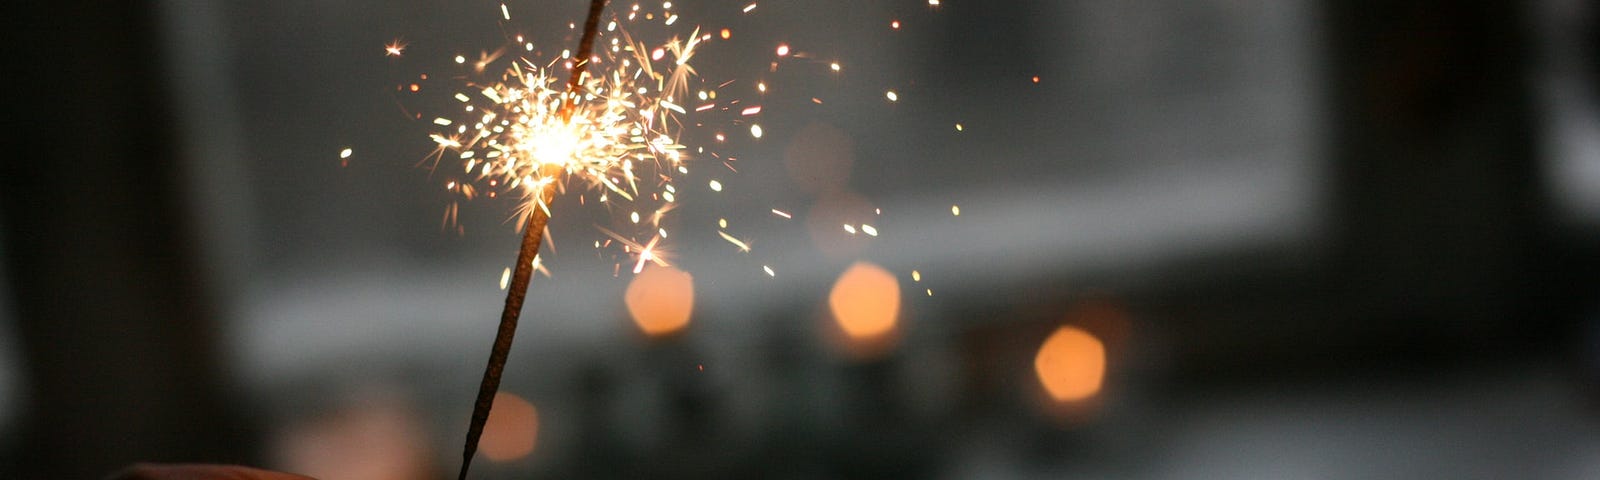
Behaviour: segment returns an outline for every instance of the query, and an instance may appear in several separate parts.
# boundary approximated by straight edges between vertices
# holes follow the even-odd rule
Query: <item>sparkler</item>
[[[634,205],[658,201],[657,208],[625,212],[633,225],[653,231],[633,238],[604,229],[606,245],[619,245],[637,258],[630,270],[638,274],[648,262],[666,267],[662,244],[668,232],[659,222],[676,203],[675,176],[689,173],[676,133],[683,128],[689,79],[697,74],[689,62],[701,42],[732,37],[729,29],[702,33],[698,27],[690,34],[655,46],[635,41],[617,22],[658,18],[634,5],[602,27],[607,0],[591,0],[576,54],[564,50],[560,59],[542,65],[523,58],[516,58],[498,79],[455,93],[464,113],[431,121],[439,130],[430,136],[437,147],[429,157],[435,171],[460,164],[444,187],[462,198],[509,196],[519,201],[516,215],[523,230],[516,263],[500,281],[507,293],[498,328],[479,388],[464,445],[459,480],[465,480],[498,390],[533,273],[540,268],[538,256],[550,217],[550,202],[566,188],[588,188],[596,196],[578,196],[611,207],[620,199]],[[747,119],[762,114],[762,106],[717,101],[715,89],[696,92],[701,104],[692,108],[697,113],[720,108]],[[454,57],[456,65],[471,65],[479,74],[506,52],[484,53],[475,63],[462,54]],[[751,250],[749,242],[718,229],[719,236],[745,253]],[[666,1],[659,20],[668,27],[679,20]],[[777,57],[801,58],[807,55],[781,43]],[[384,46],[387,55],[400,56],[406,45],[398,40]],[[749,123],[749,134],[758,139],[765,135],[759,123]],[[516,47],[534,52],[534,45],[518,35]],[[455,219],[457,205],[446,208],[446,222]],[[715,193],[723,190],[720,180],[705,183]],[[512,12],[502,3],[499,16],[509,20]],[[862,232],[876,236],[874,227],[862,224]],[[757,81],[756,90],[765,94],[769,85]],[[773,210],[775,217],[792,218],[788,212]],[[767,276],[777,275],[771,266],[761,266]],[[837,62],[825,65],[835,73],[842,69]],[[757,7],[753,2],[742,9],[745,14]]]
[[[533,262],[543,241],[543,233],[549,218],[547,204],[555,183],[550,175],[559,172],[571,158],[571,145],[567,139],[550,136],[567,134],[577,137],[583,132],[549,126],[573,126],[573,117],[584,98],[582,92],[584,73],[591,60],[593,43],[598,25],[606,0],[592,0],[580,44],[563,98],[559,103],[559,124],[554,124],[542,95],[535,94],[531,100],[534,112],[523,111],[523,116],[513,130],[524,130],[533,136],[520,140],[549,143],[544,145],[532,144],[527,152],[518,152],[524,145],[509,145],[491,151],[502,153],[529,153],[533,158],[518,159],[514,156],[507,160],[508,171],[516,172],[515,161],[537,162],[534,171],[546,175],[541,183],[530,178],[517,180],[530,181],[534,204],[528,211],[523,235],[497,332],[479,389],[464,446],[463,459],[457,480],[465,480],[498,389],[520,316],[533,268]],[[542,75],[534,78],[534,87],[543,87],[548,83]],[[518,94],[509,99],[513,102],[528,93],[523,90],[504,92]],[[501,96],[492,89],[485,89],[485,96]],[[441,142],[441,156],[446,147],[451,142]],[[540,120],[531,126],[526,120]]]

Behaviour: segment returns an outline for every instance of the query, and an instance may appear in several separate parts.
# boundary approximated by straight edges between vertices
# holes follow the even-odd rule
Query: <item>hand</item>
[[[231,465],[180,464],[136,464],[112,476],[107,480],[315,480],[310,477]]]

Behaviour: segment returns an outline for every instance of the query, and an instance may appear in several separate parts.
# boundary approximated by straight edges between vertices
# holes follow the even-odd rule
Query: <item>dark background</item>
[[[770,82],[759,141],[737,124],[722,152],[741,157],[739,174],[718,173],[725,193],[685,193],[673,249],[697,288],[692,324],[680,334],[648,338],[631,324],[610,258],[587,251],[596,218],[558,214],[552,278],[537,278],[504,389],[538,407],[537,445],[531,454],[476,464],[485,477],[682,478],[1592,478],[1600,474],[1595,388],[1600,372],[1600,79],[1595,8],[1582,2],[1181,1],[839,2],[778,3],[676,2],[688,25],[729,26],[736,37],[697,58],[702,78]],[[503,205],[466,205],[463,235],[439,227],[446,196],[416,162],[430,147],[429,126],[404,114],[445,103],[450,57],[494,49],[521,31],[541,45],[565,45],[583,2],[512,2],[513,21],[501,22],[493,1],[65,2],[6,6],[6,158],[0,166],[0,477],[97,478],[133,461],[237,462],[337,478],[440,478],[451,472],[502,293],[494,286],[517,241]],[[825,298],[841,271],[863,260],[895,273],[902,291],[895,343],[866,355],[832,330]],[[1081,327],[1106,345],[1104,388],[1087,401],[1053,403],[1042,393],[1031,362],[1043,339],[1062,324]],[[881,209],[878,238],[842,236],[830,214],[863,205]],[[755,252],[736,254],[707,227],[723,217],[754,241]],[[833,168],[794,175],[795,147],[822,145]],[[778,41],[816,58],[768,70]],[[401,59],[383,56],[382,45],[399,37],[410,43]],[[434,71],[420,95],[395,90]]]

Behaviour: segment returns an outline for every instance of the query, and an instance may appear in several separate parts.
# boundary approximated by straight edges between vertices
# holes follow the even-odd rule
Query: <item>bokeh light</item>
[[[362,394],[348,403],[332,410],[285,422],[275,436],[272,452],[276,460],[273,468],[295,472],[323,479],[365,480],[418,480],[433,478],[430,450],[419,415],[404,398],[391,394]]]
[[[495,394],[494,404],[480,440],[480,451],[488,459],[498,462],[517,460],[530,454],[536,447],[539,423],[537,411],[531,403],[516,395],[504,392]]]
[[[857,262],[849,267],[838,279],[829,295],[829,305],[836,323],[847,336],[854,340],[872,340],[881,338],[892,332],[896,325],[900,311],[900,284],[893,274],[878,265],[868,262]]]
[[[635,323],[643,333],[652,336],[668,335],[684,329],[689,323],[694,301],[694,289],[692,277],[689,273],[670,267],[650,266],[633,278],[625,293],[626,306]]]
[[[1050,335],[1040,348],[1035,358],[1034,366],[1040,382],[1051,398],[1058,402],[1074,402],[1094,397],[1101,389],[1106,369],[1106,354],[1104,344],[1093,335],[1077,327],[1063,326]]]

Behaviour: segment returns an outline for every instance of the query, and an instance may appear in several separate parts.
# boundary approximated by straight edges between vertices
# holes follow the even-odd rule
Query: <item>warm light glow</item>
[[[513,394],[502,392],[495,394],[494,404],[482,435],[479,446],[481,452],[490,460],[500,462],[515,460],[530,454],[535,449],[539,424],[537,411],[531,403]]]
[[[644,270],[633,278],[625,293],[625,303],[637,326],[647,335],[658,336],[674,333],[685,328],[689,323],[694,301],[694,288],[691,274],[670,267],[653,266]]]
[[[857,262],[848,268],[838,279],[829,296],[829,305],[835,320],[844,333],[854,339],[865,340],[878,338],[892,331],[898,319],[900,307],[900,289],[898,281],[893,274],[878,265],[867,262]]]
[[[1069,402],[1083,400],[1093,396],[1100,391],[1106,370],[1106,357],[1104,345],[1098,338],[1077,327],[1063,326],[1056,330],[1041,346],[1034,362],[1036,372],[1042,385],[1051,398],[1058,402]]]
[[[586,60],[588,68],[573,90],[569,85],[572,51],[562,51],[565,65],[522,58],[507,62],[497,78],[475,81],[452,92],[455,99],[464,104],[458,112],[432,120],[440,128],[428,136],[438,146],[423,164],[440,172],[462,172],[445,180],[460,183],[458,201],[479,197],[515,199],[517,219],[534,209],[550,214],[548,202],[563,193],[576,191],[581,204],[588,200],[611,204],[626,202],[642,218],[627,225],[639,225],[616,236],[636,244],[644,243],[645,235],[665,236],[658,219],[669,210],[676,177],[687,172],[688,151],[676,138],[685,123],[680,117],[689,113],[680,103],[696,73],[689,63],[702,39],[698,33],[654,45],[633,41],[621,46],[627,34],[611,38],[600,32],[596,45],[614,45],[611,49],[600,48]],[[642,259],[653,255],[650,249],[636,248],[628,252]],[[485,70],[498,54],[491,54],[477,65]],[[457,63],[465,62],[465,56],[455,56]]]
[[[434,478],[429,440],[422,420],[427,417],[412,409],[406,399],[374,391],[359,391],[333,409],[316,415],[292,417],[275,424],[276,430],[271,449],[277,468],[326,479],[369,480],[422,480]]]

